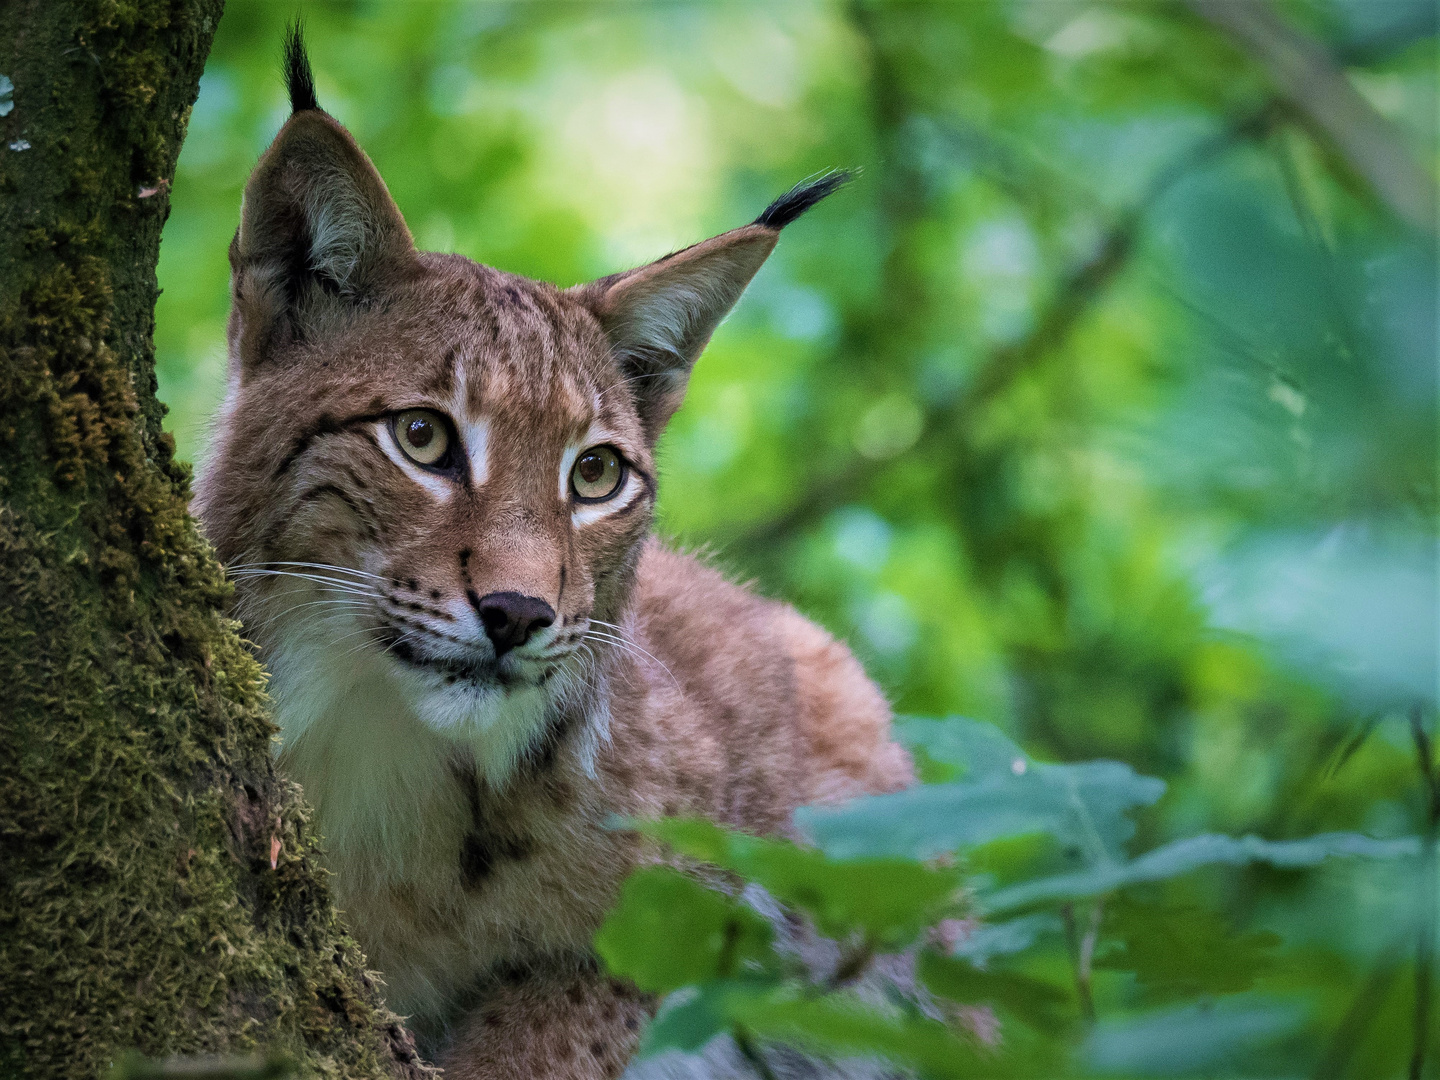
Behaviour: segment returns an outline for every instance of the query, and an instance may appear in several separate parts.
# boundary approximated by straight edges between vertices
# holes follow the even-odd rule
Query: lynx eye
[[[393,432],[397,443],[406,456],[420,465],[433,466],[441,464],[449,451],[451,438],[448,424],[440,415],[426,410],[408,410],[395,417]]]
[[[576,460],[571,475],[571,486],[576,497],[582,501],[590,502],[601,501],[612,497],[618,490],[624,477],[624,464],[618,452],[612,446],[597,446],[583,451]]]

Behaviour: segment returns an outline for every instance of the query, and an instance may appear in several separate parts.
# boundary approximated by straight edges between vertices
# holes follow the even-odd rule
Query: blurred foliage
[[[1436,271],[1433,240],[1394,221],[1337,151],[1304,128],[1258,64],[1185,4],[1020,0],[913,3],[305,3],[320,96],[377,162],[421,244],[567,285],[639,263],[744,221],[795,180],[833,166],[862,166],[862,179],[793,227],[706,353],[662,448],[661,527],[790,600],[849,641],[905,714],[985,718],[905,724],[929,786],[805,821],[823,854],[710,839],[702,858],[753,882],[794,870],[786,898],[837,931],[862,924],[854,859],[950,872],[933,857],[951,851],[988,920],[923,970],[937,995],[995,1002],[1007,1054],[1114,1075],[1404,1076],[1420,1039],[1436,914],[1433,855],[1435,797],[1428,739],[1436,704]],[[182,453],[203,460],[206,418],[223,393],[227,250],[247,172],[287,114],[276,69],[281,27],[296,5],[230,0],[193,115],[162,248],[156,334],[161,388]],[[881,1047],[938,1076],[975,1043],[927,1015],[865,1013],[842,995],[799,996],[742,899],[655,869],[630,884],[609,948],[651,937],[656,919],[690,920],[676,938],[701,943],[679,968],[654,957],[653,984],[692,989],[654,1028],[677,1047],[728,1024],[757,1038],[805,1029],[830,1048]],[[1436,9],[1426,0],[1292,0],[1275,6],[1289,25],[1315,38],[1432,177],[1436,166]],[[1025,1027],[1055,1002],[1015,976],[1062,990],[1076,1026]]]
[[[1415,836],[1381,840],[1350,831],[1277,842],[1209,835],[1175,840],[1131,859],[1124,848],[1132,811],[1155,801],[1165,784],[1108,761],[1066,766],[1035,763],[991,725],[957,718],[899,725],[900,737],[931,754],[939,743],[958,778],[799,815],[808,845],[755,838],[691,818],[628,824],[665,843],[673,860],[697,874],[728,872],[705,883],[667,866],[634,873],[595,943],[608,969],[665,998],[640,1054],[695,1053],[716,1037],[731,1037],[763,1076],[771,1075],[764,1043],[777,1042],[836,1058],[884,1057],[932,1080],[973,1076],[1210,1075],[1220,1066],[1244,1065],[1246,1075],[1295,1075],[1297,1059],[1327,1074],[1310,1014],[1314,987],[1288,984],[1277,930],[1238,930],[1222,912],[1183,899],[1195,871],[1216,863],[1310,869],[1338,856],[1361,857],[1362,872],[1385,860],[1415,869],[1422,845]],[[939,846],[932,832],[919,844],[895,823],[931,816],[964,823]],[[777,913],[799,913],[832,944],[829,954]],[[937,813],[937,795],[964,810]],[[938,846],[946,853],[937,863],[924,857]],[[788,931],[777,935],[762,914]]]

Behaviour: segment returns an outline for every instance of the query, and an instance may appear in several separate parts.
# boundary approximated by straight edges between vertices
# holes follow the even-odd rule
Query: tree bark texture
[[[223,0],[0,0],[0,74],[13,81],[13,109],[0,119],[0,1076],[95,1078],[127,1047],[158,1056],[270,1047],[298,1056],[305,1072],[345,1078],[430,1075],[363,968],[363,958],[332,909],[299,792],[274,773],[260,669],[222,613],[229,586],[186,510],[189,469],[175,460],[155,392],[152,339],[158,248],[174,166]]]

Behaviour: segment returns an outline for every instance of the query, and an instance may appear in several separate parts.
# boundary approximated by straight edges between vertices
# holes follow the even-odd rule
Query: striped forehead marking
[[[470,483],[475,487],[483,485],[489,478],[490,425],[488,418],[480,411],[483,404],[478,379],[472,395],[470,375],[463,361],[457,356],[453,361],[455,365],[454,380],[455,392],[449,409],[469,464]]]

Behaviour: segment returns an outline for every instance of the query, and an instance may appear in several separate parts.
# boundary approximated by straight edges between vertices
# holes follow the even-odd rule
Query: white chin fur
[[[350,628],[303,619],[279,628],[265,654],[271,675],[269,688],[282,738],[282,755],[294,765],[320,766],[327,775],[334,776],[336,762],[314,760],[322,745],[331,748],[324,753],[348,758],[355,751],[339,752],[338,747],[358,740],[370,744],[379,759],[392,754],[391,766],[417,757],[448,756],[455,744],[469,748],[482,776],[494,787],[502,786],[545,725],[548,714],[564,706],[577,681],[560,673],[543,687],[484,685],[463,681],[448,685],[440,676],[405,665],[372,646],[356,647]],[[316,777],[296,776],[310,790]]]
[[[463,681],[448,685],[441,678],[427,672],[411,670],[392,658],[370,655],[369,663],[389,668],[402,696],[424,726],[440,735],[465,744],[473,750],[482,773],[493,784],[501,783],[544,725],[548,713],[555,704],[555,696],[543,687],[518,686],[507,689],[497,684],[483,685]]]

